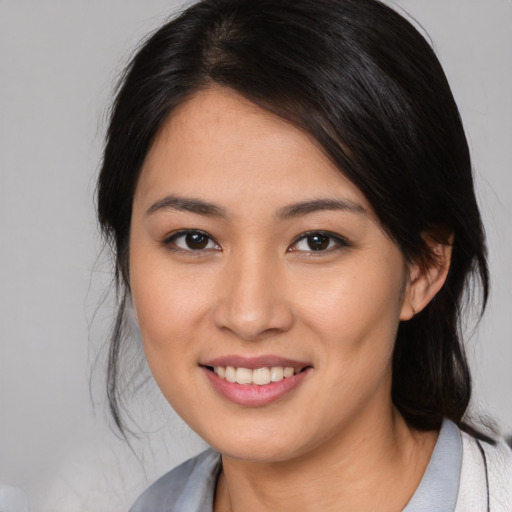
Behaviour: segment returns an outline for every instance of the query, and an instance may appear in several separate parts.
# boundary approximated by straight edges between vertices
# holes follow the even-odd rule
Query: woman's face
[[[400,251],[381,228],[368,202],[358,188],[344,177],[304,133],[231,92],[217,89],[202,92],[174,111],[161,130],[146,159],[134,199],[130,239],[130,281],[133,301],[149,366],[165,397],[186,422],[213,447],[231,457],[261,461],[290,460],[377,424],[391,414],[391,360],[398,322],[408,313],[409,269]]]

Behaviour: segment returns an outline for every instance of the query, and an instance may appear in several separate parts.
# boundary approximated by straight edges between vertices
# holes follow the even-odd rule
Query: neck
[[[263,463],[237,460],[223,455],[223,468],[218,481],[214,512],[261,512],[270,510],[291,511],[311,511],[322,510],[326,512],[343,510],[360,512],[371,511],[394,511],[403,509],[419,484],[430,459],[437,437],[436,432],[418,432],[409,428],[399,413],[393,409],[386,419],[383,415],[378,422],[359,422],[344,430],[343,435],[336,435],[317,448],[295,457],[290,461]]]

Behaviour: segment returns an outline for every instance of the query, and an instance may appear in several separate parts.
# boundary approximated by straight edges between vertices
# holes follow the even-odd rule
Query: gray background
[[[56,1],[0,0],[0,439],[0,483],[21,486],[30,497],[31,512],[123,511],[146,485],[176,463],[201,449],[202,443],[173,415],[150,383],[131,404],[134,419],[148,434],[132,442],[132,450],[108,430],[101,384],[103,368],[101,348],[110,320],[109,296],[100,304],[110,279],[108,262],[101,250],[93,209],[93,197],[107,109],[116,78],[141,37],[161,23],[180,4],[162,0]],[[470,338],[468,350],[473,363],[475,382],[475,409],[496,419],[505,430],[512,431],[512,345],[510,341],[512,306],[512,181],[510,169],[512,146],[512,2],[508,0],[402,0],[397,4],[407,10],[429,33],[447,73],[463,117],[473,153],[478,193],[489,237],[493,292],[486,317]],[[89,394],[90,367],[101,352],[92,381],[94,409]]]

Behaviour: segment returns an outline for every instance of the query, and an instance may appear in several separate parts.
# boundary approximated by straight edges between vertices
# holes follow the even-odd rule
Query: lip
[[[201,364],[200,367],[215,391],[225,399],[232,403],[247,407],[261,407],[277,401],[284,397],[298,387],[311,372],[313,368],[310,364],[274,356],[264,356],[248,358],[241,356],[227,356],[213,359]],[[231,383],[221,378],[207,367],[229,366],[253,369],[276,366],[289,367],[302,370],[301,372],[277,382],[273,382],[265,385]]]
[[[221,366],[227,366],[247,368],[252,370],[265,367],[281,366],[284,367],[292,367],[295,369],[301,369],[311,365],[311,363],[303,362],[272,355],[265,355],[253,357],[249,357],[236,355],[218,357],[201,363],[201,366],[208,366],[212,367]]]

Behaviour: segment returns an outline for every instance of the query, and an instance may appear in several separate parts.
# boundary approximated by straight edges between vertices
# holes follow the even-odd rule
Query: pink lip
[[[295,369],[301,369],[312,365],[308,363],[270,355],[252,357],[248,357],[235,355],[229,355],[215,358],[201,363],[202,366],[208,366],[212,367],[221,366],[231,366],[237,368],[239,367],[251,369],[256,369],[266,367],[280,366],[283,367],[292,367]]]
[[[216,392],[232,403],[248,407],[255,407],[267,405],[280,399],[299,386],[312,369],[308,364],[272,356],[249,358],[237,356],[229,356],[214,359],[202,364],[201,368]],[[291,367],[304,370],[290,377],[265,385],[231,383],[221,378],[208,368],[216,366],[229,366],[253,369],[276,366]]]

